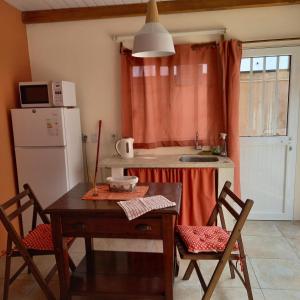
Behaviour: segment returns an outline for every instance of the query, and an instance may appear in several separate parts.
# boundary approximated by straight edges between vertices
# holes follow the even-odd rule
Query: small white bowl
[[[136,176],[122,176],[118,177],[107,177],[106,179],[108,183],[109,183],[110,191],[115,192],[128,192],[133,191],[138,181],[138,177]]]

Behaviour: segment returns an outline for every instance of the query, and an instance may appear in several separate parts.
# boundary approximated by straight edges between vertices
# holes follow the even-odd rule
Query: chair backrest
[[[221,225],[224,230],[228,230],[226,228],[225,220],[222,207],[225,207],[230,214],[237,220],[230,234],[230,236],[223,254],[222,259],[228,258],[236,242],[238,243],[239,253],[240,258],[243,259],[245,256],[244,248],[242,240],[241,232],[244,225],[246,221],[250,211],[253,205],[253,200],[248,199],[244,202],[236,195],[230,190],[231,183],[228,180],[224,185],[222,190],[217,200],[217,202],[208,222],[208,225],[216,224],[218,219],[218,214],[220,217]],[[234,206],[229,203],[228,198],[229,198],[234,202]],[[241,211],[239,213],[234,207],[240,207]]]
[[[27,210],[33,206],[32,219],[32,229],[36,228],[37,222],[37,216],[39,215],[41,219],[44,223],[49,224],[50,222],[47,216],[43,212],[42,208],[40,204],[32,190],[28,184],[24,184],[24,190],[20,193],[15,196],[4,203],[0,205],[0,219],[3,224],[9,235],[18,235],[12,223],[15,218],[18,218],[19,231],[19,235],[22,239],[24,236],[23,223],[23,219],[22,214]]]
[[[224,206],[228,212],[242,225],[244,224],[254,203],[253,200],[248,199],[244,202],[232,191],[230,190],[231,184],[229,181],[226,181],[218,198],[217,197],[217,202],[208,222],[208,225],[212,225],[217,222],[217,216],[219,215],[222,227],[226,230],[226,225],[223,210]],[[240,207],[241,211],[239,213],[234,207]],[[234,205],[230,204],[232,201]],[[230,199],[231,201],[227,201]]]

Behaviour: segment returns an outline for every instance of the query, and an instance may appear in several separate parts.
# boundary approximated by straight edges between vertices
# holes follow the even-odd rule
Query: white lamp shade
[[[134,43],[133,47],[132,56],[139,57],[161,57],[173,55],[175,54],[175,51],[173,42],[172,37],[168,31],[158,22],[147,22],[142,28],[134,37]]]

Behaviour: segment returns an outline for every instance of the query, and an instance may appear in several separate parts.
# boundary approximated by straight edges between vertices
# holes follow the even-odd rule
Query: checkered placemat
[[[128,219],[131,220],[136,218],[148,212],[156,209],[160,209],[168,207],[171,207],[176,205],[176,203],[169,200],[165,197],[161,195],[156,195],[158,196],[153,196],[142,198],[138,198],[126,201],[123,201],[117,202],[121,207],[124,211]]]

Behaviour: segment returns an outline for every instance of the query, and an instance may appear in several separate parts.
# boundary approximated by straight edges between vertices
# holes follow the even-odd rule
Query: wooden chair
[[[23,191],[0,206],[0,218],[8,234],[7,238],[6,259],[4,279],[3,300],[8,300],[9,287],[27,266],[28,268],[28,272],[32,274],[47,298],[51,300],[55,299],[53,292],[48,288],[48,283],[55,273],[57,269],[56,264],[49,272],[45,279],[43,277],[33,260],[33,256],[46,255],[54,255],[51,231],[51,226],[48,217],[44,214],[40,204],[34,194],[29,185],[25,183]],[[28,235],[24,236],[22,213],[31,207],[33,208],[32,219],[32,229]],[[21,267],[11,277],[11,261],[12,257],[22,257],[25,261]],[[18,217],[19,233],[12,224],[12,220],[16,219]],[[44,224],[37,225],[37,216],[39,215],[43,223]],[[70,261],[70,266],[71,270],[75,270],[75,266],[71,259]],[[74,239],[69,239],[67,245],[70,247]],[[25,203],[21,203],[25,198]]]
[[[213,226],[217,225],[218,215],[220,219],[222,228],[226,231],[227,237],[223,250],[219,250],[215,251],[194,253],[189,252],[185,242],[183,240],[182,236],[177,231],[176,236],[176,243],[181,259],[191,260],[182,280],[188,280],[195,268],[199,280],[204,292],[202,300],[206,300],[210,299],[216,286],[227,263],[229,263],[231,278],[235,278],[235,273],[238,275],[246,289],[248,295],[248,299],[252,300],[253,298],[248,271],[247,266],[245,253],[241,235],[241,231],[249,213],[253,205],[253,201],[248,199],[245,203],[237,197],[230,189],[231,183],[227,181],[222,190],[208,222],[207,226]],[[217,265],[207,286],[197,261],[199,260],[218,260]],[[236,220],[235,225],[231,233],[227,233],[223,210],[224,206]],[[233,261],[240,261],[242,272],[242,274],[234,264]],[[231,198],[234,202],[234,206],[230,205],[227,198]],[[241,209],[240,213],[234,208],[239,206]],[[184,228],[192,229],[191,225]],[[177,226],[178,229],[181,226]]]

